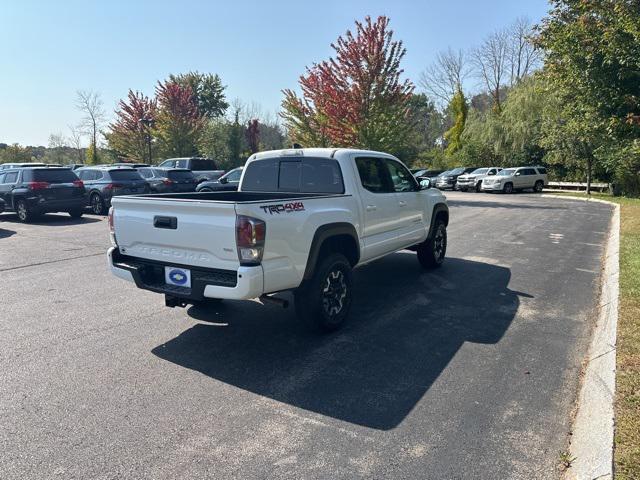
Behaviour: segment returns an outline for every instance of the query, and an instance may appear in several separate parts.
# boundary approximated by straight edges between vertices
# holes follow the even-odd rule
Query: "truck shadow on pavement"
[[[508,328],[518,309],[520,293],[507,289],[511,275],[509,268],[450,257],[439,270],[428,273],[421,270],[413,252],[400,252],[356,270],[354,277],[356,296],[348,325],[341,331],[331,335],[315,335],[307,332],[297,321],[292,308],[285,310],[272,305],[264,306],[256,302],[226,302],[203,311],[193,308],[188,312],[192,317],[219,323],[230,322],[225,328],[199,323],[152,351],[156,356],[239,388],[300,408],[344,421],[376,429],[389,430],[400,424],[446,367],[464,342],[497,343]]]

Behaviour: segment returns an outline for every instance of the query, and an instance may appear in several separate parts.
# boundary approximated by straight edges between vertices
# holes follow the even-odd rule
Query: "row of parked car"
[[[94,214],[106,214],[114,196],[150,193],[210,192],[229,190],[236,190],[241,176],[242,168],[236,168],[226,173],[215,168],[211,169],[213,161],[208,159],[188,158],[168,159],[156,167],[143,164],[115,164],[92,166],[77,165],[63,166],[30,163],[22,164],[0,164],[0,213],[5,210],[15,212],[21,221],[28,223],[43,213],[56,212],[67,212],[74,218],[80,218],[88,205]],[[189,166],[197,168],[192,171]]]
[[[498,192],[510,193],[530,189],[536,192],[541,192],[548,182],[547,172],[545,168],[540,166],[525,166],[512,168],[492,167],[459,167],[448,171],[436,170],[413,170],[412,172],[419,181],[428,179],[432,185],[441,190],[448,190]]]

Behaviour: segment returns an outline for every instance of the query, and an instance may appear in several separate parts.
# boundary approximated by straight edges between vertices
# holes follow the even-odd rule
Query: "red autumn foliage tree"
[[[401,79],[403,71],[400,66],[406,51],[401,42],[393,40],[393,31],[389,29],[389,19],[383,15],[374,22],[367,16],[364,23],[356,22],[355,34],[349,31],[330,46],[336,51],[335,57],[312,66],[299,79],[302,97],[290,90],[284,90],[283,110],[281,114],[284,119],[292,140],[305,146],[331,146],[358,147],[391,152],[401,156],[406,152],[413,129],[408,113],[409,103],[414,87],[410,81]]]
[[[158,112],[154,130],[154,134],[157,139],[160,154],[166,157],[174,157],[189,156],[197,154],[197,147],[204,125],[204,120],[202,115],[199,111],[197,102],[190,87],[181,85],[176,82],[167,81],[157,83],[156,94],[158,105]]]
[[[251,153],[256,153],[259,149],[260,134],[259,121],[256,119],[254,119],[249,121],[245,132],[248,145]]]
[[[138,162],[148,161],[148,143],[151,133],[150,125],[156,120],[157,106],[155,99],[151,99],[141,93],[129,90],[127,101],[121,99],[115,112],[116,118],[114,122],[109,125],[110,132],[106,134],[110,147],[118,153]]]

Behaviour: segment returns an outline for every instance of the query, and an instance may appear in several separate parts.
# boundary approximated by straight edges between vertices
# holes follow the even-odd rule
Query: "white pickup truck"
[[[172,307],[224,299],[251,299],[259,297],[286,305],[285,301],[268,295],[293,289],[297,314],[314,328],[326,331],[335,330],[346,320],[352,301],[352,269],[402,249],[414,249],[423,268],[439,267],[445,258],[449,213],[445,197],[426,180],[419,184],[404,164],[391,155],[371,151],[348,149],[293,149],[256,153],[247,161],[237,192],[158,194],[114,197],[109,215],[112,246],[107,253],[112,274],[134,283],[140,288],[164,294],[166,305]]]

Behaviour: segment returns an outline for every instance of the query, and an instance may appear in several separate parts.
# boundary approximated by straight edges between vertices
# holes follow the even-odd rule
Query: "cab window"
[[[385,164],[381,158],[367,158],[361,157],[356,159],[356,164],[363,188],[374,193],[391,193],[395,191]]]
[[[415,180],[415,179],[408,169],[398,162],[390,159],[385,159],[384,162],[385,162],[392,181],[394,192],[409,192],[419,190]]]

